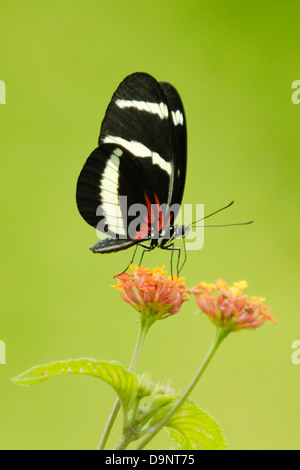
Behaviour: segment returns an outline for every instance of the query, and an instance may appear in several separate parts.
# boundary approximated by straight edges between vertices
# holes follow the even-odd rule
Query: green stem
[[[203,362],[192,381],[188,387],[185,392],[166,416],[158,423],[153,427],[151,431],[147,436],[138,446],[135,450],[142,450],[153,438],[166,424],[177,412],[182,405],[194,389],[208,366],[219,347],[223,341],[229,333],[223,329],[217,328],[215,338],[210,349],[205,358]]]
[[[139,360],[144,342],[152,322],[148,321],[144,318],[141,318],[140,321],[139,333],[137,341],[133,355],[128,369],[130,372],[134,372],[136,369],[138,361]],[[98,450],[104,450],[109,436],[112,428],[121,406],[120,400],[118,398],[115,403],[112,411],[103,433],[101,440],[98,447]]]
[[[136,436],[132,435],[134,434],[128,430],[127,432],[122,435],[119,441],[115,447],[114,450],[125,450],[132,441],[132,440],[136,439]]]
[[[137,366],[141,353],[147,334],[150,328],[153,323],[153,321],[149,321],[149,319],[141,318],[140,321],[140,325],[139,334],[135,349],[128,369],[130,372],[134,372],[136,370]]]

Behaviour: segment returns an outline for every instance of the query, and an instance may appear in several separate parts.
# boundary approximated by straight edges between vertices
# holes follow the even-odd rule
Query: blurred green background
[[[259,330],[232,335],[221,348],[192,397],[198,404],[216,417],[223,427],[232,449],[299,449],[300,385],[300,367],[291,363],[292,341],[300,339],[299,290],[299,152],[300,106],[291,102],[291,83],[300,78],[299,22],[300,6],[298,1],[252,1],[154,0],[150,1],[53,0],[49,2],[2,0],[0,8],[0,78],[7,86],[7,105],[0,105],[1,194],[1,306],[0,339],[6,342],[8,364],[0,366],[0,448],[5,449],[95,449],[115,399],[113,391],[106,385],[90,377],[61,377],[29,389],[13,385],[9,379],[34,365],[62,359],[85,357],[120,361],[125,367],[129,363],[137,335],[136,313],[123,303],[111,287],[113,275],[125,267],[132,251],[103,256],[92,255],[88,248],[97,241],[95,232],[78,214],[75,201],[76,180],[87,156],[96,147],[100,125],[111,96],[122,79],[129,73],[143,71],[177,86],[184,102],[188,125],[188,167],[184,203],[205,203],[206,214],[235,199],[234,206],[215,217],[212,224],[256,220],[252,226],[205,230],[205,246],[200,252],[190,252],[184,271],[188,288],[203,280],[213,282],[220,277],[230,283],[245,278],[249,284],[248,295],[265,296],[279,325],[267,324]],[[156,324],[148,337],[139,366],[139,373],[150,369],[155,381],[173,376],[176,389],[185,390],[213,339],[214,329],[204,316],[195,316],[196,306],[192,299],[178,315]],[[169,254],[157,249],[145,259],[149,267],[165,264],[169,267]],[[172,444],[164,430],[153,440],[152,449],[169,449]],[[116,427],[111,443],[120,436]]]

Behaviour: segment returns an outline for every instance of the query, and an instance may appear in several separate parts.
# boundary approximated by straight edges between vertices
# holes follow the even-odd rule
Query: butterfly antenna
[[[253,219],[252,221],[245,222],[241,223],[236,223],[224,224],[212,225],[194,226],[197,227],[206,227],[204,228],[211,227],[222,227],[237,226],[248,225],[254,223]]]
[[[233,205],[234,201],[231,201],[229,204],[221,208],[206,216],[190,224],[189,225],[189,226],[193,226],[194,225],[202,220],[206,219],[224,210],[228,208],[232,205]]]

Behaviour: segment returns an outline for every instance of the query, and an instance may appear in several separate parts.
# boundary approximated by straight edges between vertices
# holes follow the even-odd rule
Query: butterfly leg
[[[120,273],[117,274],[113,277],[115,278],[125,273],[129,268],[129,267],[133,262],[137,251],[138,245],[136,245],[134,250],[133,255],[130,262],[126,268],[127,269],[125,269]]]
[[[145,245],[141,244],[139,244],[140,246],[144,248],[144,250],[143,251],[140,259],[139,266],[141,266],[142,262],[145,252],[148,252],[153,250],[149,247]]]
[[[171,262],[170,260],[171,268],[171,276],[173,279],[173,259],[174,251],[177,251],[178,253],[178,257],[176,267],[177,272],[177,276],[179,276],[179,267],[181,251],[180,247],[175,247],[174,243],[171,244],[160,248],[171,251]]]
[[[186,239],[182,238],[183,242],[184,255],[184,259],[182,264],[178,272],[179,272],[179,275],[182,270],[186,262],[187,258],[186,245],[185,240]]]

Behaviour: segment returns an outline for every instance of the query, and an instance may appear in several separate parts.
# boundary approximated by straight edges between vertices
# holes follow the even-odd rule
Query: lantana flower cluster
[[[112,286],[118,290],[122,299],[140,313],[141,317],[149,318],[153,321],[166,318],[179,312],[185,301],[189,299],[190,295],[194,296],[197,305],[202,313],[206,314],[209,318],[218,328],[222,328],[228,332],[246,329],[255,329],[261,326],[268,320],[275,324],[277,323],[270,313],[271,309],[264,305],[265,298],[246,296],[243,292],[248,286],[246,281],[238,281],[229,286],[225,281],[220,279],[214,284],[203,282],[188,290],[185,285],[184,279],[176,276],[168,276],[163,267],[151,269],[140,266],[129,265],[132,275],[127,272],[117,276],[118,285]]]
[[[170,277],[164,269],[164,265],[162,268],[154,268],[152,271],[147,267],[129,265],[134,274],[123,273],[117,277],[118,284],[114,287],[119,290],[120,295],[122,299],[133,307],[144,316],[151,317],[154,319],[162,319],[175,314],[181,310],[183,303],[189,298],[183,279],[176,276]]]
[[[196,287],[189,290],[195,297],[196,302],[201,312],[205,313],[214,324],[218,327],[224,328],[228,331],[236,331],[244,329],[255,329],[261,326],[268,320],[274,323],[278,323],[268,312],[272,310],[263,304],[265,298],[255,297],[248,298],[242,291],[248,287],[247,281],[234,282],[231,287],[224,281],[220,279],[214,284],[209,284],[203,281]]]

